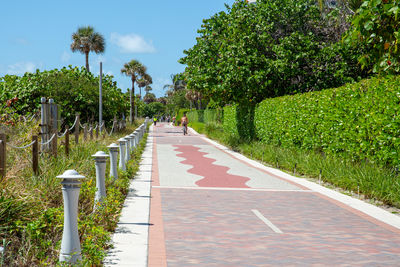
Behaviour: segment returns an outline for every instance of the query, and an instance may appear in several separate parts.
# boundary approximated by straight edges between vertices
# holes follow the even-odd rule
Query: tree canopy
[[[201,92],[206,97],[211,97],[214,101],[224,104],[230,103],[255,104],[266,98],[339,86],[346,82],[352,81],[358,77],[364,75],[360,70],[353,50],[340,45],[332,33],[332,20],[327,20],[313,0],[262,0],[254,4],[249,4],[245,1],[236,1],[231,7],[227,6],[227,11],[222,11],[203,21],[196,44],[184,52],[186,56],[181,59],[180,63],[188,65],[185,70],[187,87]]]
[[[347,36],[346,41],[351,43],[355,46],[363,45],[367,48],[359,59],[359,61],[364,67],[372,64],[374,73],[389,73],[396,74],[400,73],[400,51],[398,47],[400,39],[400,21],[398,17],[400,9],[400,0],[365,0],[357,11],[352,21],[352,27]]]

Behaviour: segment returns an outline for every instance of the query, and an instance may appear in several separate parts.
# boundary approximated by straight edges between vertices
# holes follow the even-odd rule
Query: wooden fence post
[[[100,126],[96,123],[97,124],[96,135],[96,139],[100,138],[99,137]]]
[[[0,178],[4,178],[6,175],[6,134],[2,133],[0,133]]]
[[[89,134],[90,136],[90,140],[93,140],[93,128],[92,124],[89,125],[90,129]]]
[[[76,113],[77,119],[76,118],[75,131],[75,143],[78,144],[79,144],[79,133],[80,121],[80,117],[79,113]]]
[[[56,128],[53,132],[54,133],[54,137],[52,141],[52,153],[55,158],[57,158],[57,148],[58,140],[57,142],[58,138],[58,132]]]
[[[34,175],[38,175],[39,173],[38,163],[39,157],[39,148],[38,137],[37,135],[33,135],[32,138],[32,142],[34,142],[32,146],[32,167]]]
[[[84,125],[84,141],[87,141],[88,125],[86,122]]]
[[[68,158],[69,154],[69,127],[67,124],[66,128],[65,141],[65,153]]]

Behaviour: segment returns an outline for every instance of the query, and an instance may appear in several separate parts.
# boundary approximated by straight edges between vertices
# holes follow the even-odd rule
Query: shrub
[[[28,113],[36,112],[39,108],[41,103],[40,97],[53,98],[57,104],[61,105],[62,117],[66,119],[68,123],[73,123],[75,116],[75,112],[80,112],[82,121],[88,121],[92,118],[96,118],[98,113],[99,99],[99,77],[95,77],[92,73],[87,72],[85,68],[74,68],[70,67],[41,72],[38,70],[34,73],[26,73],[22,76],[8,75],[0,78],[0,102],[5,102],[16,97],[19,98],[14,107],[17,113],[24,115]],[[113,80],[113,76],[103,75],[103,119],[111,122],[114,116],[120,117],[123,113],[127,114],[129,102],[126,95],[122,93]]]
[[[207,109],[205,110],[204,111],[204,122],[206,123],[210,123],[215,122],[222,123],[223,119],[223,109]]]
[[[187,116],[189,120],[189,122],[204,122],[204,110],[192,110],[187,113]]]
[[[252,106],[233,105],[224,107],[224,118],[223,123],[224,131],[231,137],[237,137],[246,141],[253,139],[255,135],[254,130],[254,107]]]
[[[328,154],[339,154],[344,155],[355,161],[364,160],[377,162],[381,165],[400,166],[400,122],[399,118],[400,90],[400,76],[390,76],[385,78],[377,77],[354,84],[349,84],[339,88],[263,100],[258,106],[255,113],[255,126],[257,136],[265,143],[278,145],[284,147],[297,147],[314,150]]]

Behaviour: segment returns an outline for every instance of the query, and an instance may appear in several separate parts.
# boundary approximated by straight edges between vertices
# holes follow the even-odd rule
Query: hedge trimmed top
[[[257,106],[254,118],[254,123],[257,137],[267,143],[280,145],[284,147],[289,147],[293,146],[320,151],[329,154],[343,154],[354,160],[363,160],[376,161],[379,165],[386,164],[393,166],[400,166],[400,76],[390,76],[386,78],[374,78],[350,85],[346,85],[339,88],[265,100]]]

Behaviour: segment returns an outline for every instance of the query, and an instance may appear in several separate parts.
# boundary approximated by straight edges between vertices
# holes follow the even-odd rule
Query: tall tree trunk
[[[89,52],[85,52],[86,64],[86,68],[88,72],[90,72],[89,67]]]
[[[140,93],[139,94],[141,100],[141,87],[139,87]]]
[[[131,92],[130,97],[130,103],[131,101],[130,108],[130,113],[131,123],[132,121],[132,124],[135,119],[133,111],[134,107],[134,87],[135,79],[136,78],[132,77],[132,88],[130,94]]]

